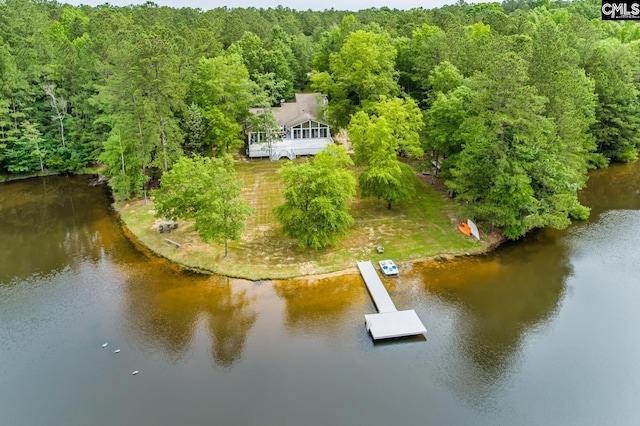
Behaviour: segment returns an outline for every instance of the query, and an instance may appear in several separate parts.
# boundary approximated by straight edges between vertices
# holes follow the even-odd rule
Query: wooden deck
[[[426,333],[426,329],[414,310],[398,311],[378,275],[373,265],[369,260],[365,262],[357,262],[358,267],[376,307],[379,313],[373,314],[365,315],[365,323],[367,331],[369,331],[374,340],[411,336]]]

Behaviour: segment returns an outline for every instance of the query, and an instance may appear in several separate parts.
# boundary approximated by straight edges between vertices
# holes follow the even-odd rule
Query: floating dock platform
[[[365,315],[365,323],[367,331],[370,333],[374,340],[386,339],[424,334],[427,330],[419,318],[414,310],[398,311],[378,275],[373,265],[369,260],[364,262],[357,262],[358,267],[376,307],[379,313],[373,314]]]

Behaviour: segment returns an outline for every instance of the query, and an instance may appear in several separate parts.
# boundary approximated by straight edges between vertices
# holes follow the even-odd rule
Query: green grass
[[[398,264],[440,256],[450,256],[487,251],[488,240],[477,242],[456,231],[456,223],[462,218],[460,208],[419,177],[415,179],[416,192],[413,198],[393,206],[388,211],[384,202],[376,199],[354,199],[349,206],[355,221],[350,233],[336,246],[319,250],[298,247],[297,242],[284,234],[271,209],[283,202],[282,191],[277,170],[284,163],[265,160],[241,160],[235,164],[238,176],[243,182],[243,197],[256,210],[248,220],[241,241],[229,243],[229,258],[223,259],[223,245],[202,243],[191,223],[181,222],[178,229],[169,234],[159,234],[157,225],[162,221],[154,217],[153,205],[140,202],[117,206],[127,227],[138,240],[152,251],[173,261],[194,269],[255,280],[288,278],[307,275],[324,274],[354,268],[356,260],[371,260],[392,259]],[[375,249],[378,242],[384,246],[386,252],[380,256]],[[165,237],[177,242],[183,246],[178,248],[166,242]]]

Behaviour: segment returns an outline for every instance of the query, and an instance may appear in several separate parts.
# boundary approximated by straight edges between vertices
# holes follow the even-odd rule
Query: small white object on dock
[[[139,374],[139,370],[136,370],[132,372],[132,375],[136,375]]]

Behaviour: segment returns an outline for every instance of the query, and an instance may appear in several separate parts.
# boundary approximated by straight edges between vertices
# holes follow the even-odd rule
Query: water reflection
[[[285,326],[290,331],[308,334],[328,333],[333,335],[337,329],[351,323],[350,310],[355,306],[363,305],[367,296],[361,277],[357,275],[344,275],[321,278],[298,279],[274,282],[274,288],[278,296],[285,301]]]
[[[79,279],[78,285],[106,285],[114,290],[122,284],[126,296],[113,302],[123,305],[122,323],[130,337],[144,346],[164,352],[171,360],[178,360],[188,353],[198,331],[206,330],[211,339],[211,350],[213,362],[218,365],[228,367],[241,358],[247,335],[256,320],[256,314],[253,308],[254,298],[248,297],[241,281],[232,282],[222,277],[190,276],[172,268],[165,260],[144,256],[122,233],[117,218],[109,212],[109,206],[104,187],[90,187],[88,176],[53,176],[3,184],[0,192],[3,223],[0,230],[0,286],[11,286],[27,282],[47,282],[47,278],[64,274],[69,283]],[[100,264],[108,264],[112,260],[120,266],[107,269],[110,276],[87,277],[88,265],[92,265],[98,272]]]
[[[189,276],[167,272],[166,267],[160,261],[150,262],[132,270],[128,274],[125,285],[124,311],[126,332],[134,341],[165,355],[175,362],[190,352],[197,331],[201,326],[207,329],[211,339],[213,363],[220,366],[229,367],[242,358],[243,350],[248,335],[257,318],[254,307],[255,297],[249,297],[246,288],[239,288],[241,282],[223,277],[206,277],[198,275]]]
[[[583,198],[594,208],[593,221],[562,232],[544,230],[487,256],[403,267],[400,278],[384,281],[398,309],[415,308],[429,330],[427,340],[395,342],[375,346],[365,332],[362,315],[376,310],[359,275],[258,284],[179,273],[157,258],[143,256],[123,235],[101,188],[88,188],[86,178],[52,178],[0,185],[2,226],[0,230],[0,402],[3,424],[202,424],[205,417],[221,424],[370,425],[400,423],[462,424],[637,424],[640,381],[636,373],[640,350],[636,328],[640,300],[638,250],[633,230],[640,226],[640,214],[629,210],[597,215],[609,207],[638,209],[640,163],[595,173]],[[123,347],[119,356],[100,348],[107,341]],[[133,368],[143,371],[133,379]]]
[[[582,203],[589,206],[592,210],[591,221],[597,220],[597,218],[602,212],[610,210],[629,209],[637,210],[640,209],[640,161],[633,162],[635,163],[621,164],[615,164],[606,169],[597,170],[590,172],[590,177],[587,183],[587,190],[581,192],[579,198]]]
[[[0,283],[17,282],[34,274],[49,276],[67,268],[75,271],[80,263],[84,261],[97,262],[105,250],[109,251],[113,246],[114,240],[109,231],[101,232],[113,228],[113,218],[106,214],[105,194],[102,187],[88,190],[88,178],[70,178],[54,176],[3,184],[2,193],[2,224],[0,232],[0,257],[2,264],[0,271]]]
[[[526,338],[530,333],[538,331],[556,315],[565,292],[565,281],[572,272],[566,247],[556,241],[556,233],[550,230],[537,232],[521,243],[508,245],[487,256],[442,262],[429,262],[418,268],[424,287],[446,304],[454,308],[451,356],[458,361],[449,365],[444,378],[461,397],[472,402],[490,397],[516,369]]]

